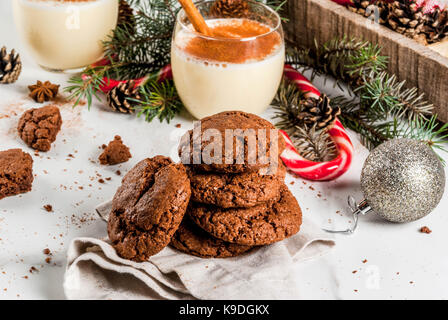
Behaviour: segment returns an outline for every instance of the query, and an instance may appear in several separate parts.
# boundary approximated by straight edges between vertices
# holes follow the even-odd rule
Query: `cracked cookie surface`
[[[51,150],[51,144],[55,141],[62,124],[62,120],[58,106],[48,105],[43,107],[30,109],[24,112],[19,121],[18,126],[18,132],[20,137],[27,145],[36,150],[45,152]]]
[[[183,165],[173,163],[171,159],[163,156],[156,157],[144,160],[140,162],[126,174],[112,201],[112,208],[108,223],[108,234],[111,241],[118,254],[122,257],[136,261],[144,261],[161,250],[168,245],[182,220],[189,202],[191,192],[189,180]]]
[[[282,184],[281,188],[279,200],[262,204],[249,208],[236,208],[226,209],[208,205],[203,205],[191,202],[187,211],[191,219],[199,226],[213,236],[228,242],[246,245],[265,245],[280,241],[293,235],[299,231],[302,220],[302,213],[299,204],[286,185]]]
[[[185,217],[172,239],[170,245],[182,252],[196,256],[206,258],[223,258],[234,257],[242,254],[253,248],[252,246],[241,245],[229,243],[213,237],[196,225],[187,217]]]
[[[286,146],[283,137],[279,134],[277,129],[268,121],[256,115],[239,111],[226,111],[204,118],[200,120],[200,130],[197,128],[197,135],[193,129],[189,131],[181,138],[181,142],[178,150],[182,163],[187,164],[199,171],[229,173],[238,173],[252,171],[256,171],[261,168],[268,166],[271,158],[277,161],[279,153],[280,155]],[[233,135],[228,138],[226,143],[226,130],[233,130]],[[278,138],[276,143],[270,139],[272,133],[276,133]],[[221,138],[217,141],[213,140],[215,135]],[[220,154],[215,155],[214,151],[216,143],[216,149]],[[200,156],[200,163],[194,163],[196,160]],[[226,158],[226,147],[228,150],[228,154]],[[260,153],[265,154],[265,156],[260,156]],[[255,145],[255,147],[248,147],[251,145]]]
[[[191,182],[192,196],[192,201],[207,204],[212,204],[223,208],[248,207],[252,207],[268,201],[278,200],[280,196],[280,191],[286,172],[286,168],[280,160],[277,170],[272,174],[267,174],[263,175],[257,172],[250,172],[238,174],[229,174],[195,172],[191,169],[187,170]]]
[[[33,160],[31,156],[20,149],[8,149],[10,150],[0,151],[0,199],[5,197],[12,196],[30,191],[32,188],[32,183],[34,179],[32,170]]]

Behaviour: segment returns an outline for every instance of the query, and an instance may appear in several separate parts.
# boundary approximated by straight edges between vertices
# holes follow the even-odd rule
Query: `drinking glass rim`
[[[263,37],[278,31],[281,26],[281,18],[279,14],[274,10],[268,6],[263,3],[249,0],[247,2],[254,5],[263,7],[277,18],[277,22],[276,26],[269,31],[265,33],[255,36],[249,37],[235,38],[231,38],[208,36],[191,29],[181,21],[181,14],[185,15],[185,11],[182,7],[179,11],[176,18],[177,23],[185,30],[198,36],[199,37],[210,40],[233,41],[239,42],[244,41],[252,41],[258,38]],[[196,6],[200,6],[206,3],[214,2],[214,0],[205,0],[194,3]]]

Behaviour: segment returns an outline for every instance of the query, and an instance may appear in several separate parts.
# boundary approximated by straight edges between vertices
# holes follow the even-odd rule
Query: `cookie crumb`
[[[104,184],[105,182],[105,180],[101,178],[98,180],[99,183]]]
[[[352,271],[353,274],[356,274],[357,272],[357,270]]]
[[[362,262],[363,264],[364,262],[364,264],[368,262],[367,258],[366,260],[365,258]]]
[[[421,233],[429,234],[432,233],[432,230],[427,227],[428,226],[423,226],[420,230]]]
[[[100,164],[105,165],[113,165],[121,163],[126,162],[132,157],[128,147],[124,145],[120,136],[116,135],[113,141],[109,142],[108,146],[104,150],[102,154],[99,157]]]
[[[121,171],[119,170],[118,170],[114,173],[116,173],[116,175],[120,176],[121,175]]]
[[[50,264],[52,259],[50,258],[52,257],[47,257],[45,260],[46,263],[49,264]]]
[[[48,204],[47,204],[42,207],[48,212],[53,212],[53,208],[52,205]]]
[[[177,128],[181,128],[181,124],[176,124],[175,127]]]
[[[51,252],[49,248],[45,248],[43,251],[44,254],[47,255],[51,255]]]

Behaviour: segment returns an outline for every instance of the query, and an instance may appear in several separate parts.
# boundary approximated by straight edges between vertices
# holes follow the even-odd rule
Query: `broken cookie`
[[[33,161],[32,157],[27,153],[24,152],[20,149],[10,149],[5,151],[0,151],[0,199],[5,197],[12,196],[30,191],[31,191],[33,179],[34,179],[32,171]]]
[[[24,112],[19,121],[18,126],[18,132],[20,137],[27,145],[36,150],[45,152],[50,150],[51,144],[55,141],[62,124],[62,118],[58,107],[53,105],[48,105],[43,107],[30,109]]]
[[[120,136],[116,135],[113,141],[109,142],[108,146],[104,148],[103,153],[99,156],[99,160],[102,165],[113,165],[125,162],[129,160],[132,156],[127,146],[123,144],[122,140]]]

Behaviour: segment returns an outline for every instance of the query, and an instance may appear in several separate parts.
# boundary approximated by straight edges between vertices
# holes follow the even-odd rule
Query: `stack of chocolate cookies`
[[[168,158],[160,156],[142,161],[126,175],[114,198],[108,229],[110,238],[119,255],[132,260],[141,261],[158,252],[169,243],[173,247],[183,252],[197,256],[209,258],[221,258],[237,256],[257,246],[265,245],[280,241],[295,234],[299,231],[302,219],[300,207],[284,182],[286,170],[279,157],[285,146],[282,138],[271,123],[255,115],[234,111],[221,113],[202,119],[199,132],[189,131],[182,139],[179,151],[183,164],[175,164]],[[223,142],[230,129],[236,132],[245,132],[243,136],[234,135],[223,144],[213,144],[217,141]],[[200,152],[201,161],[197,161],[196,151]],[[256,148],[249,147],[251,138]],[[211,131],[215,139],[209,139]],[[212,161],[206,157],[208,152]],[[260,157],[250,158],[255,154]],[[231,149],[227,144],[231,141]]]
[[[194,159],[195,141],[204,157],[204,152],[214,141],[204,142],[204,137],[209,137],[207,129],[221,134],[223,142],[229,143],[230,139],[225,140],[226,133],[233,132],[233,146],[222,144],[222,161],[213,161],[185,164],[191,185],[191,198],[183,224],[183,229],[178,230],[171,243],[176,249],[199,256],[218,257],[234,256],[246,251],[255,246],[266,245],[282,240],[298,232],[301,224],[301,211],[297,201],[284,183],[286,170],[279,157],[285,146],[283,139],[271,123],[255,115],[242,112],[233,111],[220,113],[201,120],[201,135],[188,132],[182,140],[179,152],[184,163]],[[207,251],[208,246],[199,246],[194,235],[200,232],[201,237],[220,245],[212,252]],[[257,150],[250,150],[250,139],[256,142]],[[226,150],[234,150],[233,155],[226,154]],[[260,147],[266,153],[260,157]],[[238,136],[237,131],[247,134]],[[258,157],[250,158],[255,152]],[[243,143],[238,144],[239,137]]]

